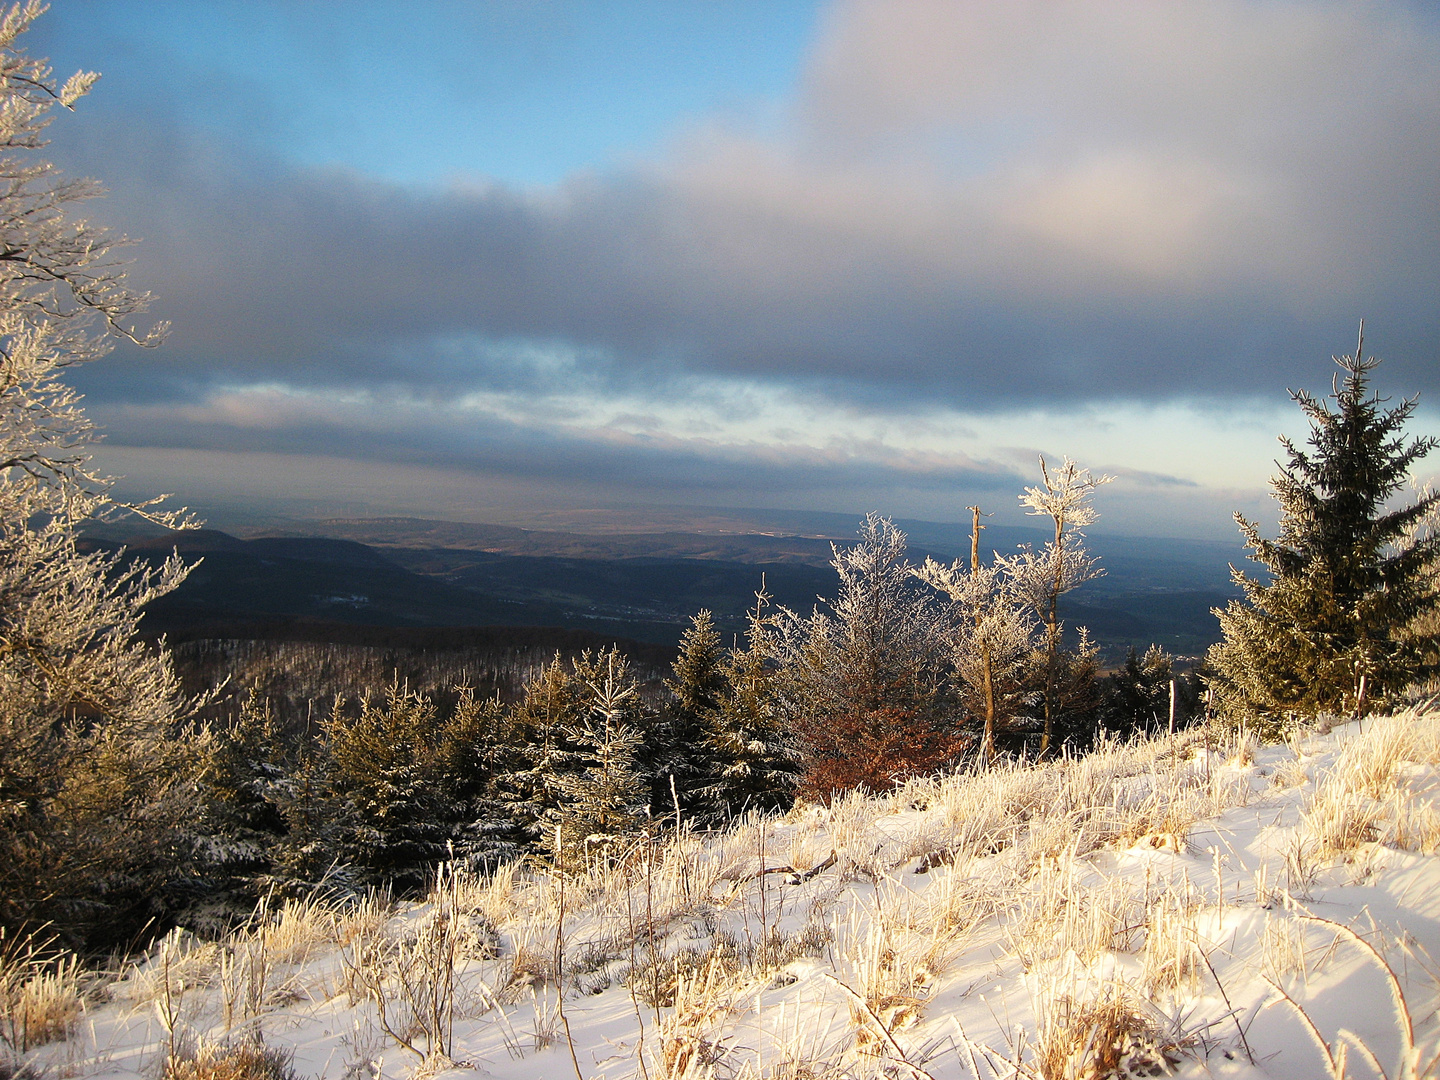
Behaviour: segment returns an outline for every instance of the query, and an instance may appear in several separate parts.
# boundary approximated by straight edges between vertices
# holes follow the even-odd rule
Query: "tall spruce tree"
[[[1399,509],[1387,509],[1387,501],[1405,485],[1412,466],[1438,444],[1433,436],[1407,440],[1402,433],[1418,399],[1408,399],[1390,409],[1368,387],[1377,359],[1363,359],[1363,326],[1355,354],[1334,359],[1344,372],[1325,401],[1303,391],[1291,393],[1311,424],[1308,451],[1281,437],[1288,461],[1270,484],[1282,515],[1276,540],[1262,538],[1257,524],[1235,514],[1253,560],[1269,571],[1262,579],[1231,569],[1245,596],[1216,611],[1225,637],[1210,653],[1223,706],[1231,716],[1275,730],[1291,715],[1362,714],[1391,700],[1426,671],[1425,644],[1402,632],[1440,600],[1431,570],[1440,553],[1440,538],[1413,539],[1412,526],[1437,504],[1433,493]]]

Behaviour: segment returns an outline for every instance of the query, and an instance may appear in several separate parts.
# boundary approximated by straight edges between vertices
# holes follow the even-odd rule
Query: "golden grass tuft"
[[[160,1080],[296,1080],[290,1052],[251,1041],[232,1044],[215,1044],[202,1046],[195,1052],[176,1056],[167,1061]]]
[[[82,1010],[79,961],[75,955],[53,949],[51,941],[33,936],[7,941],[4,930],[0,928],[0,1039],[13,1051],[23,1054],[32,1048],[68,1038],[78,1024]]]
[[[1113,992],[1096,1001],[1076,1002],[1066,996],[1051,1004],[1041,1029],[1033,1066],[1040,1080],[1105,1080],[1125,1076],[1168,1076],[1182,1059],[1183,1041],[1168,1033],[1151,1014],[1119,992]]]

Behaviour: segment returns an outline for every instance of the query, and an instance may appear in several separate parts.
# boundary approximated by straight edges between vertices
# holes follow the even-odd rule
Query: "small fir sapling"
[[[722,819],[706,793],[729,764],[725,750],[709,737],[716,728],[730,688],[726,670],[726,652],[710,611],[701,610],[681,637],[679,653],[673,665],[673,677],[664,684],[671,697],[663,712],[655,752],[654,781],[649,800],[654,807],[672,809],[669,804],[678,800],[682,814],[700,823],[710,824]]]
[[[352,717],[337,707],[324,724],[333,768],[331,781],[337,794],[347,799],[357,814],[360,826],[350,834],[346,861],[379,879],[390,881],[405,889],[423,886],[431,865],[445,858],[450,837],[445,821],[448,809],[437,773],[436,733],[440,725],[436,708],[428,698],[392,682],[382,700],[362,699],[358,716]]]
[[[288,831],[282,805],[299,762],[267,699],[253,687],[232,723],[216,734],[198,781],[202,799],[193,864],[203,893],[202,906],[224,920],[252,909],[261,896],[276,884],[273,856],[278,844]],[[193,929],[200,918],[192,913],[185,920]]]
[[[525,855],[526,847],[521,823],[514,820],[500,785],[517,758],[514,727],[510,715],[497,698],[477,698],[470,687],[461,687],[455,706],[439,735],[437,750],[440,784],[452,806],[453,858],[473,868],[489,869]]]
[[[640,711],[637,687],[624,656],[614,648],[591,661],[586,657],[576,665],[583,672],[590,699],[579,722],[564,728],[565,738],[580,750],[582,768],[555,776],[557,806],[547,814],[545,842],[553,864],[566,871],[576,871],[596,860],[605,861],[619,854],[627,842],[642,832],[649,817],[648,786],[638,763],[643,742],[637,723]]]

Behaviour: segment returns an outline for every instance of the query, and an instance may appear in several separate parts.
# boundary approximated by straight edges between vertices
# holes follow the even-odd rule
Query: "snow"
[[[538,1078],[706,1077],[1099,1075],[1038,1062],[1042,1045],[1061,1058],[1066,1025],[1109,1000],[1136,1014],[1131,1059],[1184,1076],[1300,1080],[1333,1075],[1327,1052],[1353,1077],[1436,1075],[1440,918],[1440,712],[1352,724],[1264,748],[1245,737],[1185,734],[1039,769],[1012,768],[977,778],[913,781],[886,798],[849,798],[776,818],[748,818],[724,834],[689,835],[563,886],[551,878],[513,868],[488,881],[448,880],[425,903],[347,912],[315,902],[269,916],[271,926],[217,945],[175,934],[89,1006],[75,1035],[36,1054],[58,1076],[155,1078],[171,1050],[255,1037],[293,1052],[296,1075],[334,1080],[393,1080],[420,1075]],[[426,941],[455,959],[448,1061],[406,1026],[403,983],[424,984]],[[1327,806],[1343,806],[1363,824],[1342,844]],[[651,967],[652,957],[686,957],[677,986]],[[388,1013],[359,987],[361,970],[378,971]],[[554,985],[557,928],[562,942],[563,1002]],[[382,1030],[382,1017],[418,1048],[408,1052]],[[1405,1012],[1414,1024],[1414,1051],[1405,1037]]]

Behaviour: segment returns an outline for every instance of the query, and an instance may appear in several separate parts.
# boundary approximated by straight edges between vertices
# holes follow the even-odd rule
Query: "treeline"
[[[726,647],[708,611],[696,615],[660,693],[646,693],[629,659],[617,648],[554,659],[533,674],[514,701],[453,685],[440,694],[393,679],[381,694],[339,697],[297,738],[258,687],[209,748],[203,776],[186,917],[191,925],[233,917],[265,893],[386,886],[403,892],[421,887],[442,859],[482,866],[529,856],[569,870],[618,851],[643,834],[684,822],[700,828],[721,826],[750,810],[782,810],[799,797],[822,800],[858,786],[880,791],[910,775],[979,763],[985,756],[986,716],[969,696],[954,662],[965,630],[964,612],[897,557],[905,539],[887,520],[871,517],[857,546],[836,553],[839,593],[807,616],[769,607],[761,593],[744,642]],[[1053,729],[1057,743],[1083,750],[1102,730],[1122,734],[1169,725],[1173,698],[1177,723],[1188,724],[1202,711],[1199,677],[1175,675],[1169,657],[1155,649],[1102,679],[1089,652],[1061,653],[1059,681],[1041,638],[1026,663],[1007,673],[1005,714],[992,732],[1002,752],[1035,754],[1039,751],[1047,683],[1058,682]]]
[[[461,686],[479,697],[518,701],[530,681],[557,656],[569,657],[619,644],[640,684],[654,694],[669,673],[675,647],[613,638],[584,630],[526,627],[412,628],[285,620],[273,620],[192,627],[182,635],[166,635],[177,676],[186,693],[197,697],[218,686],[224,689],[200,709],[201,720],[224,725],[251,693],[258,693],[284,729],[297,729],[323,715],[337,696],[357,700],[394,682],[435,699],[443,708],[452,706]]]

